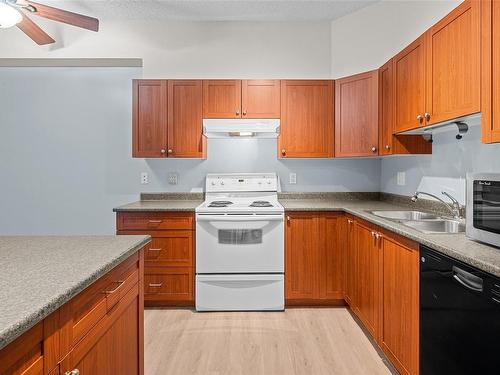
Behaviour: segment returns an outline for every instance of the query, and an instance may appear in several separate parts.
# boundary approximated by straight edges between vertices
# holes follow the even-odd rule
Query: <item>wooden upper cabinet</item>
[[[363,73],[352,76],[339,79],[335,81],[335,157],[367,156],[378,155],[378,70]]]
[[[133,146],[132,151],[133,157],[162,157],[166,155],[167,143],[167,80],[133,80]]]
[[[427,66],[427,85],[425,118],[427,125],[444,121],[480,111],[481,55],[481,37],[480,28],[481,24],[480,7],[480,1],[474,0],[467,0],[461,4],[429,30],[426,34]]]
[[[319,298],[319,277],[320,253],[321,251],[319,229],[319,216],[315,213],[288,213],[286,222],[285,233],[285,297],[287,300],[300,299],[315,299]]]
[[[168,80],[168,147],[167,152],[169,157],[206,157],[206,139],[202,134],[202,125],[203,117],[202,108],[203,104],[202,99],[202,80]]]
[[[401,154],[432,154],[432,143],[426,141],[419,135],[394,135],[394,117],[395,113],[394,96],[394,76],[393,61],[392,59],[379,69],[379,155],[383,156]]]
[[[281,82],[281,133],[278,140],[278,153],[281,158],[292,157],[331,158],[334,154],[334,114],[333,101],[334,93],[333,80],[285,80]]]
[[[280,80],[242,80],[242,118],[250,118],[263,119],[280,118]]]
[[[495,143],[500,142],[500,1],[482,0],[481,7],[482,59],[481,102],[482,124],[482,141],[485,143]]]
[[[422,36],[394,57],[393,61],[394,67],[394,93],[395,117],[394,129],[396,133],[418,127],[424,125],[426,81],[426,68],[425,59],[426,51],[424,42],[426,37]]]
[[[241,80],[203,80],[203,118],[241,118]]]
[[[418,244],[406,239],[397,240],[396,235],[382,236],[382,247],[383,255],[382,266],[383,272],[382,293],[382,313],[380,336],[380,345],[400,373],[408,375],[417,375],[419,366],[419,255]]]

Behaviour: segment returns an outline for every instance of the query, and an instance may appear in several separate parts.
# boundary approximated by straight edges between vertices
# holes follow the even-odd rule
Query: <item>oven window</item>
[[[473,224],[475,228],[481,229],[493,233],[500,234],[500,182],[496,181],[474,181],[473,186],[474,191],[473,196]]]
[[[258,244],[262,243],[262,229],[227,229],[223,230],[218,230],[218,240],[220,244],[232,244],[236,245],[247,244]]]

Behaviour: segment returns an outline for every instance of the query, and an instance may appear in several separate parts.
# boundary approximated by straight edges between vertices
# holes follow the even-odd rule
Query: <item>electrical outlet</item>
[[[296,184],[297,182],[297,177],[296,173],[290,173],[289,176],[289,183],[292,184]]]
[[[169,174],[168,172],[168,183],[172,185],[177,185],[178,183],[178,173],[174,172],[170,172]]]
[[[141,184],[149,184],[149,176],[147,172],[142,172],[141,175]]]
[[[404,172],[398,172],[397,175],[397,185],[400,186],[405,186],[406,184],[406,173]]]

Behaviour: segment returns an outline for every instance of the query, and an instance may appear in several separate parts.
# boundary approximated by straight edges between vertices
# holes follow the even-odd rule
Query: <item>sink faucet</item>
[[[442,199],[435,195],[426,192],[416,191],[414,195],[411,198],[412,202],[416,202],[420,194],[421,195],[426,195],[434,198],[446,205],[446,206],[450,211],[453,215],[454,220],[455,219],[462,219],[461,214],[461,208],[460,204],[457,199],[456,199],[451,195],[448,193],[442,190],[442,194],[449,198],[452,202],[453,203],[448,203],[446,202]]]

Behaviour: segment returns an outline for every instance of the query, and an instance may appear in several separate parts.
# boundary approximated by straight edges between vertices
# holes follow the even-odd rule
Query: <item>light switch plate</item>
[[[141,175],[141,184],[149,184],[149,176],[147,172],[142,172]]]
[[[289,183],[292,184],[296,184],[297,182],[297,177],[296,173],[290,173],[289,176]]]
[[[405,186],[406,184],[406,173],[404,172],[398,172],[397,175],[397,185],[400,186]]]

